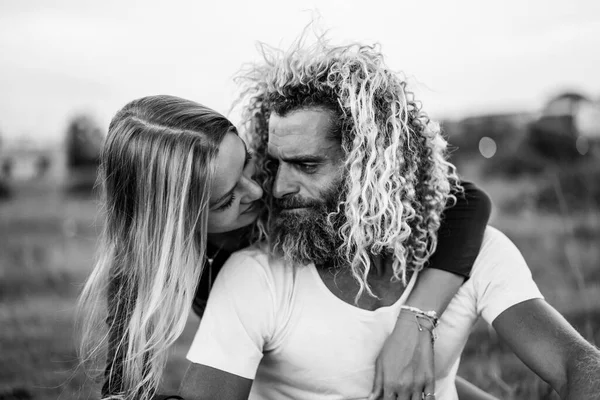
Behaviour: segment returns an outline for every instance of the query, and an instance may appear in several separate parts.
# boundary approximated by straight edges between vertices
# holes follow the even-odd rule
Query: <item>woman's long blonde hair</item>
[[[112,120],[101,156],[100,180],[106,219],[101,239],[100,257],[80,296],[79,311],[81,326],[81,342],[80,355],[85,362],[102,360],[105,347],[108,351],[103,398],[130,400],[150,399],[158,387],[167,356],[167,349],[183,331],[201,273],[206,245],[207,216],[211,182],[214,174],[214,161],[220,143],[227,132],[236,132],[230,121],[218,113],[197,103],[171,96],[151,96],[132,101],[120,110]]]

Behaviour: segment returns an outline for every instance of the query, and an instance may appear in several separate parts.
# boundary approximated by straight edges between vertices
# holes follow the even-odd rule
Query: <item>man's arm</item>
[[[180,390],[182,397],[187,400],[244,400],[248,399],[251,387],[253,381],[218,369],[199,364],[192,363],[188,368],[183,380]]]
[[[600,352],[583,338],[557,311],[542,299],[532,299],[515,305],[505,310],[491,323],[500,336],[504,339],[519,358],[532,370],[544,380],[552,386],[562,399],[600,399]]]
[[[202,320],[186,357],[192,362],[185,376],[180,389],[185,400],[204,399],[233,400],[247,399],[259,364],[263,356],[263,348],[273,333],[275,311],[272,279],[268,272],[268,267],[261,264],[254,258],[244,253],[237,253],[232,255],[223,267],[214,283]]]

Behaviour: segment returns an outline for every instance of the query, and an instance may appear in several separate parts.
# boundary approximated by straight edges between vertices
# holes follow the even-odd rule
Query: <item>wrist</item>
[[[432,310],[425,311],[418,308],[406,305],[402,305],[401,307],[400,316],[404,312],[409,313],[413,315],[421,320],[427,320],[433,325],[432,329],[437,327],[439,319],[437,312]]]
[[[436,311],[426,311],[410,306],[402,306],[397,320],[401,321],[412,322],[421,333],[428,332],[430,333],[432,344],[437,338],[435,330],[438,324],[438,319]]]

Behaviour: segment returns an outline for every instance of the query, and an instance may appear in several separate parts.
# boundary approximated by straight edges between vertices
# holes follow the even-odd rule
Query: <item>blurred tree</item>
[[[68,124],[66,135],[66,146],[67,166],[71,168],[97,166],[99,161],[100,152],[103,140],[103,135],[100,128],[91,116],[84,114],[78,114],[72,118]]]
[[[587,105],[591,104],[586,96],[573,92],[565,92],[549,99],[536,119],[493,119],[483,116],[462,120],[461,133],[454,142],[450,136],[451,143],[461,145],[468,151],[472,159],[475,152],[475,140],[484,133],[498,144],[498,154],[481,164],[484,175],[501,175],[509,177],[538,174],[559,168],[571,168],[589,159],[594,152],[590,150],[594,145],[594,138],[581,132],[578,127],[578,118]],[[465,155],[459,149],[459,156]],[[595,114],[590,119],[595,120]],[[591,124],[586,119],[585,123]]]
[[[13,162],[12,159],[7,158],[2,160],[1,165],[1,172],[0,174],[2,178],[0,179],[8,179],[11,175],[13,164],[12,166]]]
[[[7,182],[8,177],[10,174],[10,169],[11,165],[8,159],[4,159],[2,156],[3,151],[2,150],[2,136],[0,136],[0,199],[4,199],[10,197],[10,190],[9,186]]]
[[[582,154],[577,148],[577,140],[581,134],[577,127],[576,121],[582,109],[592,103],[587,96],[571,91],[567,91],[550,98],[543,108],[540,118],[529,126],[528,143],[532,150],[554,163],[569,163],[582,160]]]
[[[530,113],[507,113],[505,114],[492,114],[469,117],[456,122],[448,121],[443,122],[442,126],[451,146],[451,159],[457,166],[468,164],[474,161],[481,161],[484,157],[481,152],[480,143],[483,138],[493,141],[496,147],[493,157],[494,159],[507,157],[512,154],[526,135],[526,126],[533,119]]]
[[[586,96],[576,92],[571,91],[567,91],[550,98],[544,106],[542,110],[542,116],[561,116],[568,115],[572,116],[576,115],[582,104],[590,103],[590,99]]]
[[[87,196],[93,193],[99,161],[100,153],[103,141],[103,135],[101,130],[95,120],[90,116],[86,114],[77,114],[69,121],[66,132],[66,163],[68,170],[68,179],[66,187],[69,194]]]
[[[577,160],[581,155],[576,148],[576,144],[578,133],[575,127],[573,115],[544,115],[529,127],[528,144],[535,152],[551,161],[558,162],[569,162]]]

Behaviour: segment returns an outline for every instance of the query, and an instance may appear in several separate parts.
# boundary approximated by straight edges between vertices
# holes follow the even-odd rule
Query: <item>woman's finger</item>
[[[422,399],[425,400],[436,400],[435,392],[428,391],[424,391],[422,395],[423,396]]]
[[[435,381],[433,377],[432,377],[427,380],[423,392],[423,400],[435,400]]]
[[[421,400],[423,399],[423,395],[425,388],[425,381],[422,379],[415,379],[413,384],[413,388],[409,395],[410,397],[407,396],[408,399],[413,400]]]
[[[425,375],[424,384],[423,390],[420,398],[424,400],[435,400],[435,372],[434,341],[430,339],[431,344],[425,348],[427,349],[425,352],[427,359],[424,364],[428,366],[429,370]]]
[[[404,400],[401,396],[397,395],[397,393],[393,391],[386,391],[384,387],[384,395],[382,399],[385,400]]]
[[[410,398],[410,400],[422,400],[423,398],[423,392],[421,391],[415,391]]]

